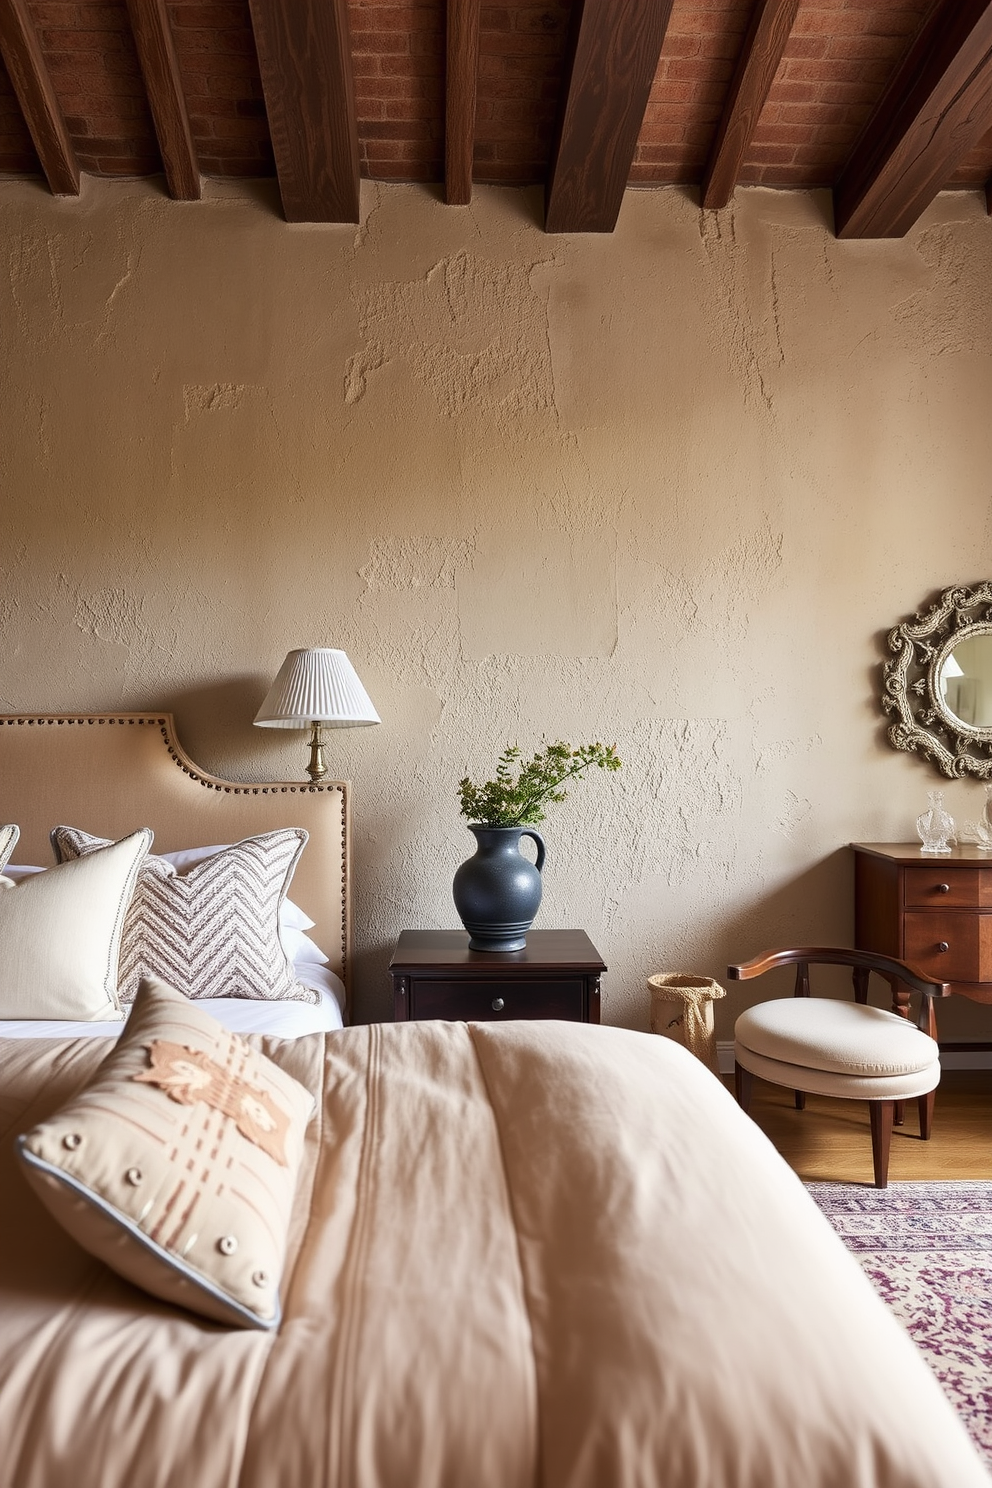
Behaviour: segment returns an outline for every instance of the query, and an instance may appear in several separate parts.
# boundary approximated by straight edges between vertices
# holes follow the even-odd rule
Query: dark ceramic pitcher
[[[540,905],[542,894],[541,870],[545,859],[545,844],[538,831],[522,827],[493,827],[473,823],[468,828],[478,841],[475,854],[460,865],[454,876],[452,893],[458,914],[470,936],[470,949],[498,952],[516,951],[525,947],[525,938]],[[537,863],[533,863],[520,852],[520,840],[524,835],[532,838],[537,846]]]

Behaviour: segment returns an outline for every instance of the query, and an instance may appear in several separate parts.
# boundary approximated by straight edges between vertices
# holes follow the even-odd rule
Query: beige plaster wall
[[[168,203],[156,183],[86,183],[80,202],[57,202],[32,183],[0,183],[3,252],[0,458],[3,498],[0,701],[3,711],[173,707],[187,748],[206,769],[244,779],[300,776],[302,737],[251,728],[253,713],[287,648],[320,643],[346,648],[382,714],[383,727],[335,735],[331,768],[356,782],[356,1013],[386,1016],[389,945],[402,926],[455,926],[450,877],[472,844],[457,815],[456,783],[466,771],[485,778],[505,742],[532,748],[544,737],[617,742],[625,771],[588,780],[549,820],[543,925],[585,925],[608,961],[606,1019],[646,1027],[648,973],[684,969],[722,976],[727,961],[788,940],[843,943],[852,937],[850,839],[905,839],[937,779],[922,762],[888,748],[876,696],[883,634],[941,587],[991,573],[992,228],[979,195],[945,196],[903,242],[837,243],[824,196],[741,191],[731,209],[703,216],[680,190],[628,193],[614,236],[547,237],[534,194],[478,189],[470,209],[446,209],[424,188],[364,186],[361,228],[287,227],[266,187],[209,187],[203,204]],[[946,1011],[944,1035],[992,1037],[992,1013],[963,1004]],[[978,813],[980,786],[950,784],[945,802],[960,817]],[[742,1001],[734,991],[719,1011],[723,1037]]]

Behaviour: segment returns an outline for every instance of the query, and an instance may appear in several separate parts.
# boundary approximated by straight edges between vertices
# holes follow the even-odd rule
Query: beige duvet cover
[[[282,1326],[276,1335],[226,1330],[144,1296],[76,1247],[40,1207],[17,1170],[11,1142],[80,1086],[108,1046],[100,1041],[0,1043],[0,1483],[3,1488],[593,1488],[967,1488],[990,1482],[932,1375],[792,1175],[711,1074],[670,1041],[609,1028],[564,1023],[409,1024],[363,1027],[261,1046],[319,1097],[294,1215]]]

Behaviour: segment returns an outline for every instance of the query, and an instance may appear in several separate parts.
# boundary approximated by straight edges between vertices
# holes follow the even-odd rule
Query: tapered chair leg
[[[903,1126],[905,1117],[905,1103],[897,1100],[894,1104],[894,1126]]]
[[[918,1098],[918,1104],[920,1135],[922,1140],[929,1140],[931,1136],[936,1090],[935,1089]]]
[[[735,1094],[737,1102],[744,1112],[748,1111],[750,1102],[753,1078],[751,1072],[747,1070],[735,1060]]]
[[[805,1109],[806,1099],[805,1092],[798,1090],[794,1091],[795,1103],[795,1109],[801,1111]]]
[[[895,1102],[875,1100],[869,1102],[874,1175],[874,1185],[881,1189],[886,1188],[893,1121],[895,1112]]]

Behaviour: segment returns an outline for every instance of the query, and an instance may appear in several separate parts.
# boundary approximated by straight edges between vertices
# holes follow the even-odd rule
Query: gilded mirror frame
[[[984,634],[992,635],[992,580],[969,587],[960,586],[944,590],[935,604],[889,631],[887,644],[894,657],[884,663],[882,708],[896,719],[887,730],[890,743],[898,750],[921,752],[949,779],[973,776],[992,781],[992,728],[965,723],[949,711],[941,692],[940,675],[948,656],[964,639]]]

